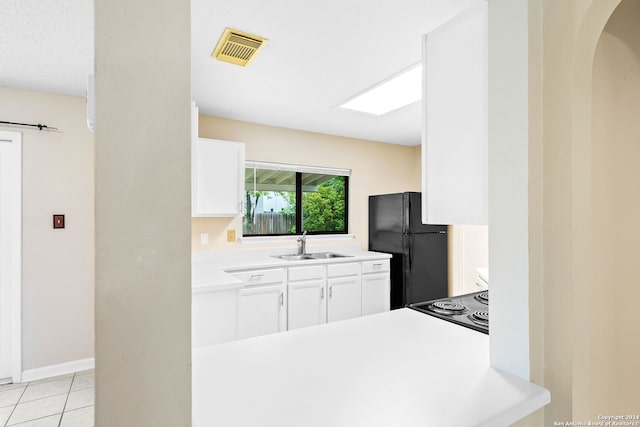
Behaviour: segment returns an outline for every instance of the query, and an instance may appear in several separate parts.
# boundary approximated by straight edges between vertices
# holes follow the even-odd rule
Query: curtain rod
[[[14,122],[4,121],[0,121],[0,124],[4,124],[17,126],[34,127],[39,129],[40,131],[45,130],[58,131],[58,129],[54,127],[52,127],[42,124],[31,124]]]

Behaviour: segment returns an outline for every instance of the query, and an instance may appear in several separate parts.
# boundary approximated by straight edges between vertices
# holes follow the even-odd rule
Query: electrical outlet
[[[200,233],[201,245],[204,246],[208,246],[209,244],[209,234],[207,233]]]
[[[227,231],[227,242],[235,242],[236,238],[236,234],[235,229],[230,229],[228,230]]]

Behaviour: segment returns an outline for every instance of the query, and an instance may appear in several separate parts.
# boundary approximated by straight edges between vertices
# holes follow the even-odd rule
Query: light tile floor
[[[95,390],[94,377],[94,371],[90,370],[26,383],[0,385],[0,426],[31,427],[94,427],[94,394]]]

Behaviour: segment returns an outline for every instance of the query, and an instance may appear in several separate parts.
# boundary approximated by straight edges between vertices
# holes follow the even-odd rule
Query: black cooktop
[[[489,294],[487,290],[473,293],[435,300],[411,304],[408,307],[417,311],[484,333],[489,335]]]

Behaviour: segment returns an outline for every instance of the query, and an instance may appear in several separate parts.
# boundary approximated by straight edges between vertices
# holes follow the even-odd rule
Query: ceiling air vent
[[[242,66],[248,66],[257,54],[266,40],[264,38],[237,30],[226,28],[216,46],[211,56],[219,60]]]

